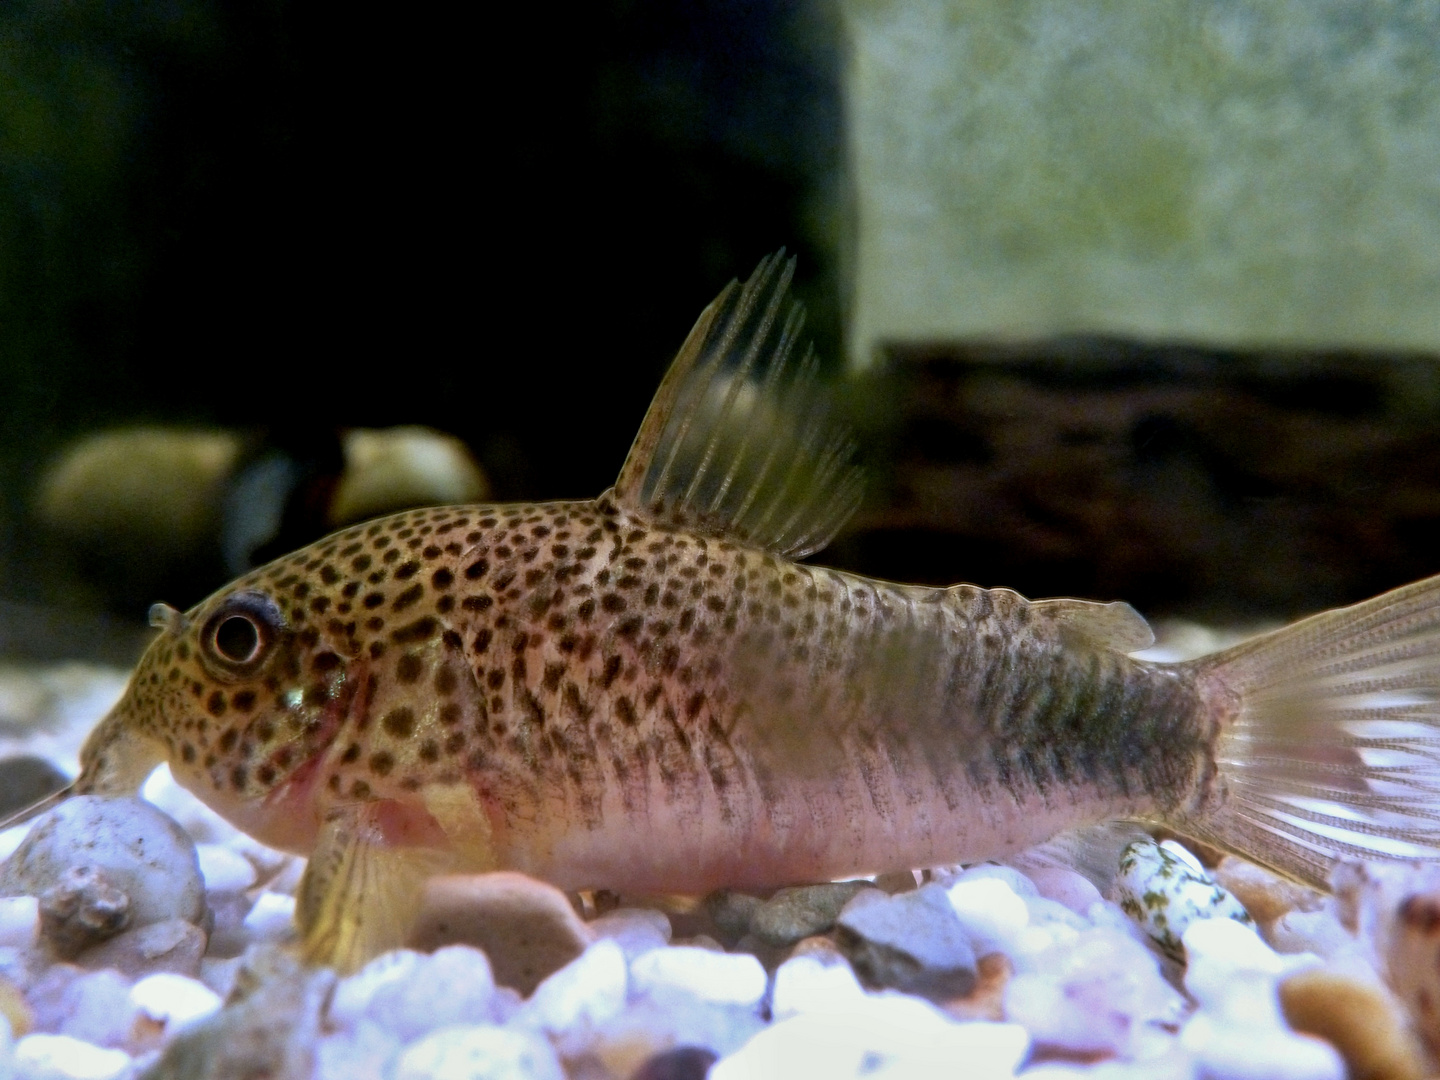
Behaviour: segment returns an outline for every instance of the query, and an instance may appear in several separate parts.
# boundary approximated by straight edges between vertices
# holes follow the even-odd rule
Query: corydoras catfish
[[[1322,886],[1338,857],[1436,854],[1440,705],[1440,577],[1312,618],[1192,663],[1152,663],[1128,655],[1153,641],[1148,626],[1127,604],[1026,599],[1010,590],[892,584],[795,561],[824,547],[859,501],[862,482],[787,293],[793,265],[773,256],[704,310],[663,382],[613,488],[591,501],[422,508],[349,528],[244,576],[184,614],[158,604],[151,617],[159,630],[119,702],[88,739],[71,793],[133,793],[157,761],[217,812],[266,843],[310,856],[296,911],[310,956],[350,968],[399,941],[428,873],[516,869],[567,888],[698,894],[720,886],[767,887],[1006,856],[1072,828],[1121,819],[1161,824]]]

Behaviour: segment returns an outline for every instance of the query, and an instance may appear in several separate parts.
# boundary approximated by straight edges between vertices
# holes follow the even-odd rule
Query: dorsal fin
[[[1154,644],[1154,635],[1147,621],[1128,604],[1120,601],[1105,603],[1066,598],[1032,601],[1035,608],[1054,620],[1059,626],[1096,646],[1126,653],[1147,648]]]
[[[612,492],[618,503],[637,515],[711,535],[729,537],[791,557],[800,558],[825,546],[859,504],[863,482],[848,429],[836,418],[827,388],[817,375],[815,353],[807,346],[799,362],[794,357],[804,319],[803,308],[786,295],[795,267],[780,251],[762,261],[743,287],[732,282],[701,314],[657,392]]]

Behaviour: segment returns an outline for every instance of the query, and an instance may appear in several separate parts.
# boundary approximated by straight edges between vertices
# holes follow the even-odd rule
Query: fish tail
[[[1192,662],[1221,720],[1215,743],[1216,773],[1212,795],[1204,808],[1179,825],[1189,834],[1313,884],[1327,886],[1332,867],[1342,859],[1434,858],[1440,855],[1440,575],[1345,608],[1329,611]]]

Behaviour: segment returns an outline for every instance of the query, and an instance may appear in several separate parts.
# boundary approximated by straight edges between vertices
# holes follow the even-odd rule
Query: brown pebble
[[[1226,854],[1214,869],[1213,873],[1217,883],[1232,893],[1257,923],[1267,926],[1291,910],[1310,911],[1318,910],[1322,903],[1322,894],[1310,887],[1284,878],[1247,860]]]
[[[1427,892],[1406,897],[1398,906],[1387,957],[1387,967],[1390,985],[1408,1009],[1414,1025],[1433,1050],[1440,1052],[1440,892]]]
[[[18,1039],[29,1033],[33,1024],[33,1015],[20,989],[6,979],[0,976],[0,1013],[9,1023],[14,1037]]]
[[[877,876],[874,880],[874,886],[889,894],[896,894],[913,891],[918,887],[915,871],[906,870],[882,874]]]
[[[483,949],[490,961],[496,982],[528,996],[544,978],[579,956],[593,937],[562,891],[517,872],[499,872],[479,875],[449,875],[432,878],[427,884],[421,909],[407,945],[428,952],[450,944],[467,944]]]
[[[1315,1035],[1332,1044],[1345,1061],[1351,1080],[1419,1080],[1428,1075],[1424,1050],[1410,1031],[1402,1008],[1378,983],[1323,969],[1310,969],[1296,973],[1283,981],[1279,988],[1280,1003],[1287,1022],[1298,1032]]]
[[[954,1018],[967,1021],[1002,1021],[1004,1017],[1004,990],[1014,972],[1013,965],[1003,953],[991,953],[979,958],[976,965],[977,976],[975,986],[968,995],[942,1002],[942,1008]]]

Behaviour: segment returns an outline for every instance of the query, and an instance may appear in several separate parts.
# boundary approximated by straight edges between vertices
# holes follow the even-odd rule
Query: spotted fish
[[[564,887],[697,894],[719,886],[766,887],[1007,855],[1076,827],[1120,819],[1157,822],[1319,884],[1341,855],[1434,855],[1440,847],[1436,724],[1440,724],[1440,577],[1319,616],[1199,661],[1167,665],[1130,656],[1153,641],[1146,623],[1126,604],[1027,599],[1005,589],[923,587],[878,581],[796,561],[824,546],[859,501],[861,480],[787,293],[793,264],[768,257],[743,286],[732,283],[702,314],[661,386],[614,487],[592,501],[440,507],[407,512],[347,529],[244,576],[185,614],[158,604],[151,617],[159,631],[120,701],[89,738],[72,792],[132,793],[157,762],[234,824],[269,844],[310,856],[296,914],[311,956],[349,968],[401,940],[426,875],[443,871],[521,870]]]

